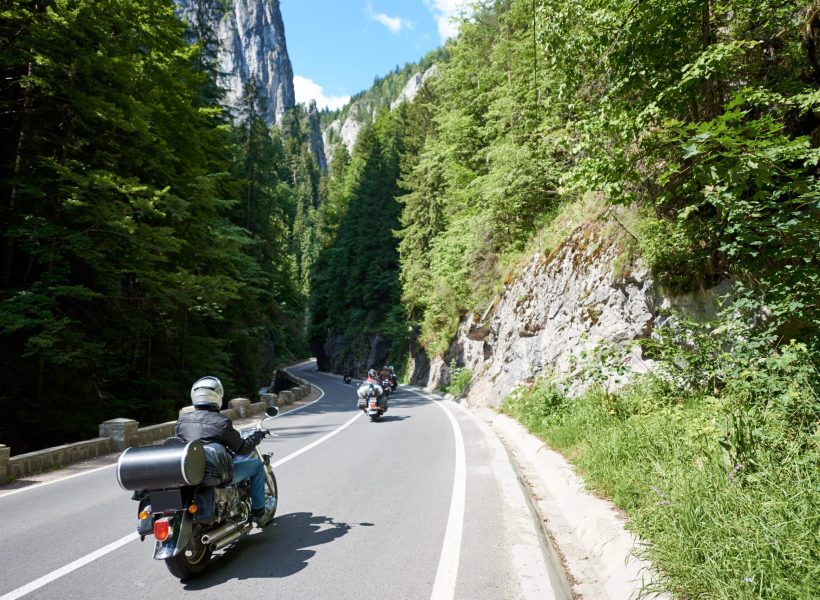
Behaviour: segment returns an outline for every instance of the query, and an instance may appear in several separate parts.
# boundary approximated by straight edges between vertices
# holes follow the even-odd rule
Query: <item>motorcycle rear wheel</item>
[[[165,563],[170,573],[181,580],[189,579],[204,571],[210,560],[212,553],[209,547],[201,543],[199,536],[195,535],[191,539],[185,549],[180,553],[173,557],[165,559]]]

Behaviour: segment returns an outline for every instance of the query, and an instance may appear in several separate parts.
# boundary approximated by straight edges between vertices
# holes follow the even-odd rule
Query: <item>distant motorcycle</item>
[[[351,370],[346,370],[343,374],[343,379],[344,383],[348,384],[351,382],[353,374]]]
[[[358,400],[357,406],[367,414],[373,422],[380,420],[381,416],[388,410],[387,398],[382,387],[376,383],[368,383],[364,382],[357,390]]]
[[[127,448],[117,462],[117,477],[121,488],[134,492],[133,499],[139,501],[137,531],[143,541],[149,534],[155,537],[154,559],[164,561],[171,574],[180,579],[188,579],[207,569],[212,553],[236,542],[252,528],[250,483],[246,480],[230,485],[233,474],[233,460],[221,444],[186,443],[178,438],[169,438],[163,445]],[[253,452],[264,464],[266,501],[272,500],[274,514],[278,500],[278,488],[271,464],[272,453],[260,453],[257,445]],[[265,419],[278,413],[277,407],[269,407],[259,425],[260,429]]]

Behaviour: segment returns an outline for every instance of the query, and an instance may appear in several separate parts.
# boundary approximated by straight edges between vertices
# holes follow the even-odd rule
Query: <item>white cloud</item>
[[[411,25],[399,17],[391,17],[383,13],[379,13],[370,15],[372,19],[384,25],[393,33],[398,33],[403,28],[407,28]]]
[[[326,96],[321,85],[308,78],[294,74],[293,81],[296,102],[308,105],[311,100],[315,100],[319,110],[326,108],[333,110],[339,109],[343,106],[350,100],[350,96]]]
[[[375,13],[373,7],[372,2],[368,1],[366,4],[366,13],[370,19],[374,20],[384,25],[394,34],[399,33],[403,28],[405,29],[412,28],[412,23],[399,17],[391,17],[383,13]]]
[[[458,17],[464,14],[469,15],[471,11],[471,5],[475,3],[475,0],[424,0],[425,4],[435,17],[437,22],[438,31],[442,41],[446,40],[457,35],[459,30],[459,25],[458,21],[453,21],[453,17]]]

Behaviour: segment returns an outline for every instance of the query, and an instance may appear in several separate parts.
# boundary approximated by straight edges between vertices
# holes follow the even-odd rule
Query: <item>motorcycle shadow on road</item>
[[[270,526],[242,540],[237,546],[214,558],[205,573],[184,583],[185,590],[204,590],[236,579],[283,578],[295,574],[307,567],[309,561],[317,552],[313,547],[332,542],[348,533],[354,526],[374,526],[370,523],[350,524],[336,521],[331,517],[316,515],[306,512],[297,512],[276,517]]]
[[[379,420],[379,422],[399,422],[411,418],[410,416],[406,415],[401,415],[390,414],[382,416]]]

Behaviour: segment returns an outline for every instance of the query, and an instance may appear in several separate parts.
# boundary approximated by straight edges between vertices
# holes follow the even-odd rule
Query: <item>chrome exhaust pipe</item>
[[[208,532],[202,535],[201,540],[202,544],[207,546],[207,545],[219,542],[219,540],[237,530],[238,526],[234,523],[229,523],[218,528]]]
[[[234,542],[238,540],[241,536],[243,532],[241,531],[234,531],[220,538],[215,542],[210,545],[211,551],[217,551]]]

